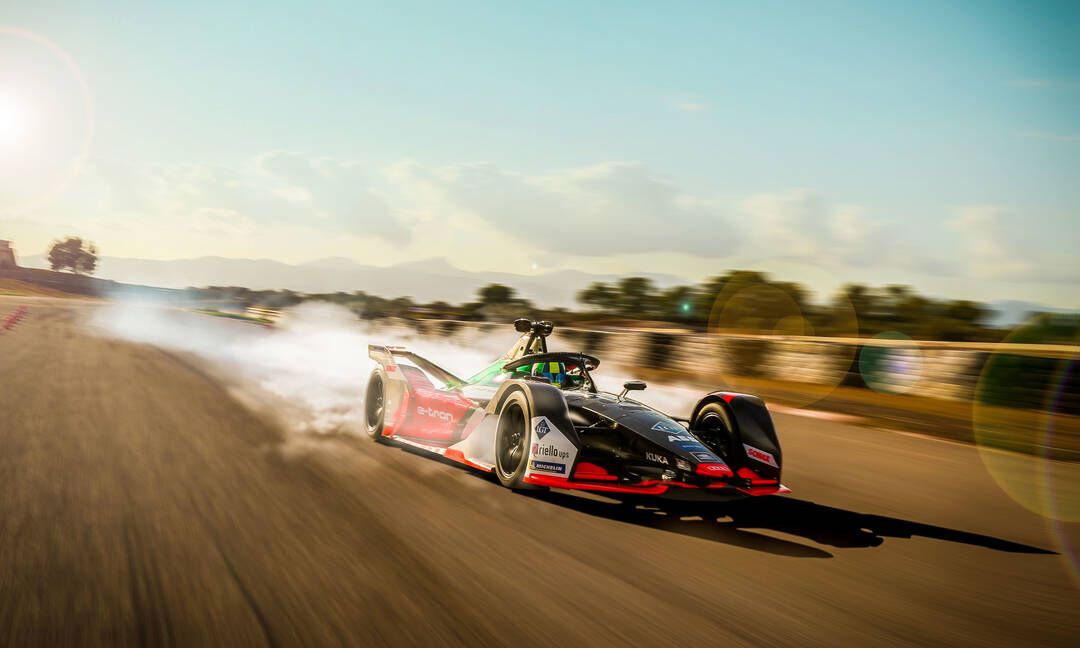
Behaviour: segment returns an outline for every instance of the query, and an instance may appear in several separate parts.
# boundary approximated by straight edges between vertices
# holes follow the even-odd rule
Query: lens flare
[[[1080,558],[1078,558],[1077,548],[1080,544],[1080,524],[1068,523],[1055,519],[1047,519],[1050,534],[1055,546],[1065,565],[1066,570],[1078,586],[1080,586]]]
[[[1080,408],[1080,357],[1075,346],[1080,337],[1079,319],[1043,317],[1035,318],[1012,332],[985,363],[973,398],[973,429],[982,460],[995,481],[1010,497],[1025,507],[1051,520],[1062,522],[1080,522]],[[1001,448],[1020,452],[1002,452]]]
[[[0,93],[0,145],[17,141],[23,137],[27,127],[27,119],[24,108],[13,96]]]
[[[23,210],[39,207],[65,191],[70,184],[82,171],[90,154],[94,133],[95,118],[93,98],[83,73],[73,58],[59,45],[38,33],[22,28],[0,25],[0,37],[9,36],[30,41],[45,48],[62,62],[72,75],[77,83],[82,102],[84,124],[81,141],[74,144],[76,152],[71,160],[41,195],[14,205],[6,205],[6,207]],[[7,137],[15,139],[23,136],[27,131],[27,108],[13,98],[9,98],[7,109],[0,103],[0,139]]]
[[[859,355],[859,371],[866,385],[878,393],[909,393],[918,383],[923,373],[923,361],[921,349],[915,341],[905,334],[895,331],[890,331],[874,335],[863,347]]]
[[[714,300],[711,308],[708,329],[718,350],[719,364],[715,368],[730,390],[759,392],[761,379],[799,383],[798,388],[786,391],[785,400],[792,405],[802,407],[822,400],[844,381],[852,367],[857,346],[844,338],[857,338],[858,326],[854,308],[843,292],[834,296],[827,317],[809,303],[796,285],[767,279],[758,273],[737,273],[730,278]],[[757,267],[780,267],[783,275],[813,280],[819,285],[840,285],[820,269],[797,262],[774,260],[753,264]],[[835,340],[824,340],[813,336],[830,335]]]

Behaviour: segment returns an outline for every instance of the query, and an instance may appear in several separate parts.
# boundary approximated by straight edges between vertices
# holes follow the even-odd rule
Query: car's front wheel
[[[515,489],[525,488],[524,477],[528,462],[530,436],[528,404],[521,392],[510,395],[502,410],[498,422],[495,443],[495,473],[504,486]]]
[[[691,427],[697,437],[725,461],[730,463],[735,455],[736,441],[730,416],[725,407],[717,402],[711,402],[703,407],[698,413]]]

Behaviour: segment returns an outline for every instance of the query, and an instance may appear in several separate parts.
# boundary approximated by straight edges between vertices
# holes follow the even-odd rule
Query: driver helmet
[[[566,378],[566,369],[564,364],[559,362],[545,362],[541,363],[537,363],[533,365],[532,374],[534,376],[547,378],[551,384],[561,388]]]

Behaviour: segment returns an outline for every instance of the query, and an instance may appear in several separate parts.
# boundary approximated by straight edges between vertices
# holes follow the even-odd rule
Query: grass
[[[5,278],[0,278],[0,296],[7,297],[53,297],[76,298],[83,298],[83,296],[68,293],[46,286],[30,282],[20,280]]]

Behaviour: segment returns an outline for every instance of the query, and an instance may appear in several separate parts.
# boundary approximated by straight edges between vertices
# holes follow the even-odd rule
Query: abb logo
[[[434,418],[447,422],[452,421],[454,417],[451,413],[442,411],[432,408],[427,408],[423,406],[418,406],[416,410],[417,414]]]

